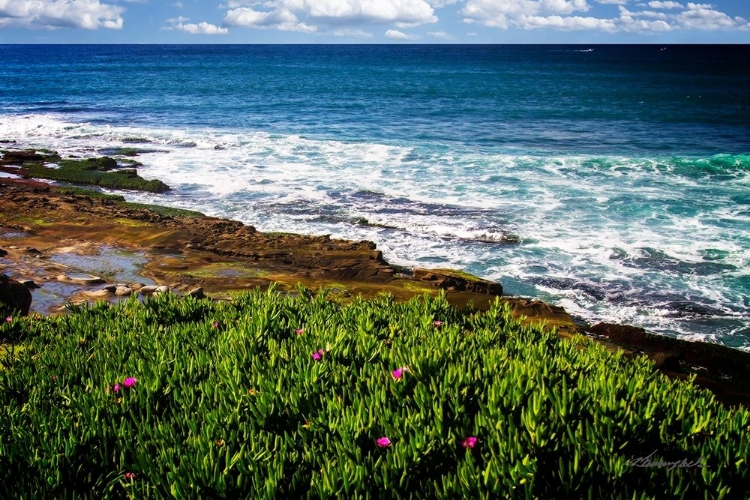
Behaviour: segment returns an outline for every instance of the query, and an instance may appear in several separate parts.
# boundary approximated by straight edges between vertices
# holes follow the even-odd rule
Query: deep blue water
[[[210,214],[237,218],[264,230],[294,231],[375,240],[391,262],[407,265],[457,267],[504,283],[507,293],[532,295],[556,302],[588,321],[608,320],[636,324],[664,334],[706,339],[750,349],[750,46],[199,46],[0,46],[0,139],[17,140],[17,146],[48,147],[72,154],[94,154],[116,146],[140,147],[143,176],[163,179],[177,190],[164,196],[129,194],[129,198],[195,208]]]

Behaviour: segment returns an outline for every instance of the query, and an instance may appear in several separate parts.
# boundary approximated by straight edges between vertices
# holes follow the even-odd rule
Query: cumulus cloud
[[[49,29],[66,28],[75,28],[93,30],[101,28],[114,29],[121,29],[123,25],[123,8],[115,5],[101,3],[99,0],[54,0],[50,1],[30,0],[0,0],[0,28],[8,27],[43,28]]]
[[[433,7],[425,0],[267,0],[262,2],[254,1],[230,0],[226,5],[227,13],[223,24],[231,26],[242,26],[259,29],[273,29],[314,32],[322,25],[332,27],[353,27],[365,25],[390,24],[402,28],[438,22]],[[441,6],[456,2],[443,0],[432,3]]]
[[[195,23],[188,23],[189,19],[180,15],[179,17],[166,20],[170,25],[161,29],[168,31],[176,30],[177,31],[183,31],[195,35],[213,35],[228,34],[228,29],[205,22]]]
[[[564,30],[599,30],[611,32],[616,31],[616,24],[613,20],[590,17],[570,16],[520,16],[515,25],[526,29],[545,28],[552,28]]]
[[[648,4],[649,7],[657,9],[684,9],[683,5],[677,2],[671,1],[650,1]]]
[[[385,32],[385,36],[388,38],[403,40],[415,40],[417,37],[405,33],[397,30],[390,29]]]
[[[637,4],[642,10],[630,11],[625,5],[629,0],[595,0],[602,4],[619,5],[619,17],[603,18],[582,16],[577,13],[590,11],[590,7],[586,0],[467,0],[460,13],[465,22],[503,29],[517,28],[524,29],[589,30],[609,32],[662,32],[676,30],[728,30],[733,29],[750,30],[750,24],[742,17],[732,17],[718,10],[711,4],[688,3],[684,5],[673,0],[653,0],[646,4]],[[645,10],[646,6],[660,11]]]
[[[340,28],[342,29],[337,29],[332,32],[333,36],[343,37],[366,38],[372,38],[373,34],[360,29]]]
[[[273,29],[285,31],[313,32],[317,31],[316,27],[300,22],[296,15],[290,10],[286,8],[281,8],[271,11],[257,11],[248,7],[239,7],[229,11],[224,19],[224,23],[229,26],[248,27],[258,29]]]

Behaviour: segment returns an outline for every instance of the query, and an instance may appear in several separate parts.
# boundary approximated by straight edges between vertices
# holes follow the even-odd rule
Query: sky
[[[716,0],[706,3],[668,0],[259,0],[0,0],[0,43],[166,43],[227,43],[244,44],[297,43],[554,43],[592,44],[597,43],[750,43],[750,0]]]

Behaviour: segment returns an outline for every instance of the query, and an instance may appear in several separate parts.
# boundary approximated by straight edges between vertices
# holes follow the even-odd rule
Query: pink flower
[[[295,330],[295,334],[299,336],[303,334],[304,330],[305,329],[299,328]]]
[[[477,442],[477,438],[473,436],[469,436],[463,440],[462,445],[465,448],[474,448]]]
[[[217,321],[214,321],[212,325],[214,327],[212,328],[218,329],[220,325],[221,324]]]
[[[322,359],[324,352],[322,349],[320,349],[316,352],[312,353],[312,356],[314,360],[318,361],[322,360]]]
[[[408,371],[408,367],[404,366],[392,371],[391,373],[393,378],[396,380],[402,379],[404,372]]]
[[[127,479],[135,479],[136,475],[135,473],[131,472],[127,472],[124,474],[124,478]]]
[[[434,321],[434,326],[436,327],[440,327],[443,323],[443,322],[439,320],[435,320],[437,321]]]
[[[13,317],[9,316],[4,320],[8,323],[11,323],[12,322],[12,318]]]
[[[127,377],[123,382],[124,387],[130,389],[134,387],[136,385],[137,379],[133,377]]]
[[[382,437],[376,440],[376,442],[379,447],[384,448],[389,447],[391,444],[391,440],[387,437]]]
[[[121,387],[119,383],[116,383],[113,387],[112,391],[116,393],[119,392],[121,389]]]

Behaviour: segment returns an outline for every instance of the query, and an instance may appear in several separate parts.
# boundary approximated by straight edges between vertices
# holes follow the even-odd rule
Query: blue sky
[[[669,0],[259,0],[0,0],[0,43],[582,43],[750,43],[750,0],[714,0],[709,3]]]

